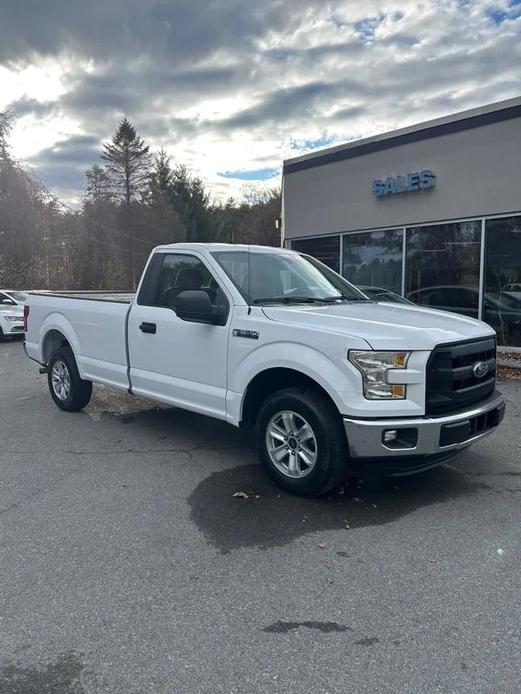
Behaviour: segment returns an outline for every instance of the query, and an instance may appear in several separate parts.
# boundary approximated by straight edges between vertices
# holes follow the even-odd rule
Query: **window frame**
[[[160,276],[167,256],[185,257],[194,259],[202,264],[221,291],[226,309],[225,325],[228,321],[231,303],[225,287],[223,287],[223,282],[216,278],[215,274],[203,257],[197,254],[185,251],[172,251],[166,250],[153,254],[146,268],[136,301],[136,305],[172,311],[177,316],[175,309],[171,306],[158,305],[155,301],[157,295]]]

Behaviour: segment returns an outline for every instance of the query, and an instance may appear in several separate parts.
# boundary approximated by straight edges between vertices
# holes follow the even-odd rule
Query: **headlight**
[[[4,318],[8,321],[15,321],[22,322],[22,320],[23,320],[21,316],[15,316],[5,315]]]
[[[362,374],[363,382],[363,394],[366,399],[404,399],[406,395],[406,384],[389,384],[387,376],[389,371],[394,370],[405,369],[411,352],[364,351],[350,350],[348,354],[348,358]]]

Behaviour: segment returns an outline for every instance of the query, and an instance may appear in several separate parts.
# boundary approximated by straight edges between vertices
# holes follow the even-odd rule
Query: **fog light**
[[[383,432],[383,442],[385,443],[389,443],[395,441],[397,438],[397,430],[392,429],[394,430],[387,430]]]
[[[399,449],[412,449],[417,446],[418,436],[418,432],[417,428],[408,428],[390,429],[382,431],[382,443],[386,448],[394,450]]]

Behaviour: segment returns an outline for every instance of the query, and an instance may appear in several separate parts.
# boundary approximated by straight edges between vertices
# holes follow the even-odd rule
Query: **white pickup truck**
[[[93,381],[255,430],[259,456],[265,468],[280,486],[294,493],[309,496],[323,494],[366,466],[396,475],[420,471],[442,462],[496,429],[504,414],[504,398],[496,389],[496,336],[490,326],[468,317],[407,305],[375,302],[316,259],[284,249],[236,245],[184,243],[157,247],[151,254],[135,296],[31,293],[25,306],[26,354],[43,366],[54,402],[65,411],[78,411],[89,403]]]

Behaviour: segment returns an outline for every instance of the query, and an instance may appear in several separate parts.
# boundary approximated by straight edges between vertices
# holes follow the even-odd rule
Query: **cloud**
[[[367,0],[363,4],[337,0],[317,4],[316,0],[215,0],[210,3],[205,0],[107,0],[96,5],[59,0],[31,4],[4,0],[0,28],[0,79],[9,86],[0,93],[0,110],[7,106],[17,118],[12,140],[49,186],[71,195],[83,186],[83,170],[99,159],[99,146],[110,137],[124,113],[155,151],[163,145],[175,162],[183,162],[205,179],[216,196],[241,195],[243,181],[278,170],[282,158],[521,94],[521,0],[438,0],[434,4],[407,0]]]
[[[43,102],[25,95],[11,102],[8,107],[10,112],[15,119],[21,118],[28,115],[33,115],[39,117],[46,117],[51,114],[54,108],[54,104],[50,102]]]
[[[288,24],[296,10],[302,11],[313,4],[312,0],[286,0],[285,4],[274,0],[246,3],[241,0],[218,0],[212,3],[205,0],[177,0],[173,3],[162,0],[106,0],[102,3],[79,3],[68,0],[50,0],[45,3],[26,3],[9,0],[3,3],[0,31],[0,61],[24,60],[31,55],[58,55],[64,52],[86,56],[103,61],[123,56],[127,58],[131,55],[167,55],[172,59],[188,63],[221,48],[250,45],[253,40],[264,35],[267,28]]]
[[[68,198],[75,198],[84,188],[86,169],[99,159],[99,154],[101,150],[101,143],[96,137],[84,135],[77,135],[61,141],[50,147],[44,149],[27,161],[29,165],[40,179],[42,179],[51,190],[58,190]]]
[[[243,129],[275,121],[279,122],[286,119],[309,116],[314,112],[319,101],[329,101],[342,92],[345,88],[344,84],[339,84],[316,81],[293,87],[276,90],[269,93],[259,100],[255,105],[245,109],[219,122],[222,129],[239,128]]]

